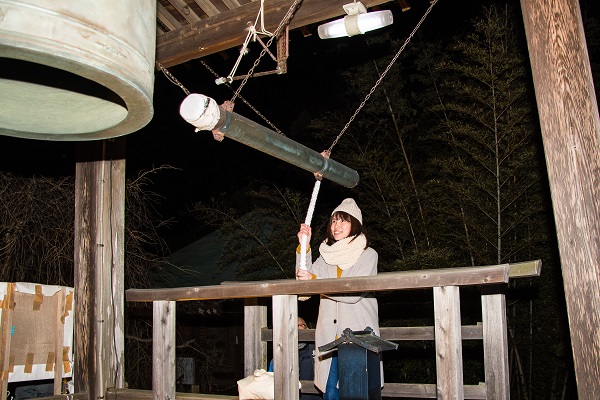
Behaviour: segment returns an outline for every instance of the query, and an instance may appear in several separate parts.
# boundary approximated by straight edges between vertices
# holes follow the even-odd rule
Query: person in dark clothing
[[[303,380],[314,381],[314,352],[315,348],[314,343],[298,342],[298,349],[299,375],[299,380]],[[300,395],[300,400],[322,400],[322,395],[302,393]],[[298,317],[298,329],[307,329],[307,325],[303,318]],[[273,361],[271,360],[268,371],[273,372]]]
[[[299,343],[299,379],[313,381],[314,379],[314,343]],[[322,400],[322,396],[317,394],[300,393],[300,400]]]

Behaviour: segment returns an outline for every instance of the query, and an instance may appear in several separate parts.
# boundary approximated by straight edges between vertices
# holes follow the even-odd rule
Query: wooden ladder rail
[[[432,288],[434,292],[436,334],[447,336],[449,340],[436,340],[436,353],[445,355],[436,359],[438,374],[437,390],[452,398],[464,398],[462,375],[460,308],[458,288],[462,286],[499,284],[508,282],[509,277],[525,276],[525,271],[539,271],[542,263],[538,260],[524,263],[500,265],[382,273],[376,276],[317,280],[311,281],[280,280],[257,282],[231,282],[223,285],[165,289],[130,289],[126,291],[126,301],[155,302],[153,335],[156,345],[153,349],[153,385],[154,399],[175,399],[175,301],[245,298],[245,358],[244,369],[247,376],[257,368],[266,367],[266,343],[261,340],[261,330],[266,327],[266,307],[258,305],[257,298],[273,297],[273,335],[274,361],[278,366],[275,376],[275,399],[298,399],[298,386],[297,353],[298,332],[297,327],[297,296],[325,293],[351,293]],[[504,294],[492,291],[488,296],[492,296],[484,307],[484,344],[486,341],[486,325],[506,328],[506,316]],[[487,348],[486,359],[507,360],[506,329],[503,334],[489,334],[488,343],[505,341],[503,345]],[[486,364],[486,378],[493,382],[501,382],[499,387],[508,387],[508,372],[504,362],[500,367],[488,369]],[[488,399],[501,399],[493,394]]]

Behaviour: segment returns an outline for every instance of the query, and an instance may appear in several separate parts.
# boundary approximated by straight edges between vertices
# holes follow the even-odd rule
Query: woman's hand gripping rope
[[[311,234],[311,227],[305,224],[301,224],[300,232],[299,230],[298,235],[298,239],[302,245],[303,241],[305,246],[301,246],[301,252],[303,247],[305,248],[306,244],[310,242]],[[312,279],[312,274],[307,270],[305,265],[301,265],[301,266],[296,272],[296,280],[308,280]]]

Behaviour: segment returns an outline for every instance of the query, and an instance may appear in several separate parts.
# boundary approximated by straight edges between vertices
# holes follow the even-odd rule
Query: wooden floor
[[[195,393],[185,393],[177,392],[175,400],[239,400],[238,396],[224,395],[199,394]],[[125,389],[116,391],[117,398],[121,398],[129,400],[141,400],[154,399],[153,391]],[[111,399],[111,394],[115,396],[115,392],[108,390],[106,398]]]
[[[106,396],[107,399],[118,398],[116,399],[139,400],[143,400],[154,399],[153,392],[149,390],[143,390],[125,389],[116,391],[109,389]],[[239,400],[239,396],[223,395],[199,394],[193,393],[183,393],[177,392],[176,395],[175,400]],[[88,400],[88,394],[74,394],[72,395],[63,395],[40,398],[40,400],[56,400],[60,399],[77,400]]]
[[[382,389],[382,397],[397,397],[437,398],[436,384],[401,384],[389,383]],[[154,399],[153,391],[147,390],[142,390],[126,389],[115,391],[109,388],[106,398],[110,399],[114,397],[118,399],[137,400],[143,400]],[[189,393],[176,392],[175,400],[239,400],[239,396]],[[486,399],[485,387],[484,383],[479,385],[465,385],[465,399]],[[74,394],[72,395],[62,395],[40,398],[40,400],[56,400],[60,399],[77,400],[88,400],[87,394]],[[312,381],[302,381],[303,387],[307,388],[306,393],[318,393],[316,389],[310,385]]]

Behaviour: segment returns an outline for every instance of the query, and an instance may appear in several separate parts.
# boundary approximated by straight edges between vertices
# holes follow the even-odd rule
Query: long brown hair
[[[332,227],[332,221],[335,219],[340,219],[343,221],[349,221],[351,225],[349,237],[354,237],[351,241],[358,235],[362,234],[366,237],[366,242],[365,249],[369,247],[370,241],[365,228],[356,218],[349,214],[343,211],[335,211],[331,216],[328,225],[326,239],[326,244],[330,246],[336,242],[333,236]]]

